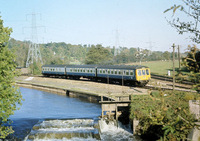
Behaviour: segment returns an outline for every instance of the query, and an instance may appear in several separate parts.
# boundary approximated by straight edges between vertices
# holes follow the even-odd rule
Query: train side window
[[[142,75],[141,70],[138,70],[138,76],[141,76]]]
[[[129,70],[126,70],[126,75],[129,75]]]
[[[92,69],[90,69],[91,74],[92,73]]]
[[[100,73],[102,73],[102,70],[100,68]]]
[[[132,76],[134,75],[133,70],[130,71],[130,72],[131,77]]]
[[[105,70],[103,68],[103,72],[105,75]]]
[[[117,74],[117,70],[115,70],[115,74]]]
[[[149,71],[150,70],[146,69],[146,74],[149,75]]]
[[[110,74],[110,70],[108,68],[107,73]]]
[[[121,70],[118,70],[118,74],[121,75]]]
[[[113,74],[113,70],[111,70],[111,74]]]
[[[83,69],[83,72],[85,72],[85,69]]]
[[[145,72],[145,70],[142,70],[142,74],[145,75],[146,75]]]
[[[87,70],[88,74],[89,72],[89,67]]]

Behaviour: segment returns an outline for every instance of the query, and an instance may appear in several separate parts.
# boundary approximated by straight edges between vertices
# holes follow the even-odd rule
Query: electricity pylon
[[[120,53],[119,46],[119,41],[118,30],[116,30],[116,40],[114,52],[114,56],[116,56]]]
[[[30,14],[32,15],[32,27],[31,25],[32,30],[31,39],[31,43],[29,44],[29,48],[28,55],[26,63],[26,67],[29,67],[29,65],[34,63],[34,61],[36,62],[40,61],[42,65],[42,62],[43,64],[42,59],[39,46],[37,37],[37,33],[36,18],[36,14],[34,13]]]

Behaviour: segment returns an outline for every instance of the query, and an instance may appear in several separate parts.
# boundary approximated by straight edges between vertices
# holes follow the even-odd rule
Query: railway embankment
[[[127,86],[120,86],[120,85],[103,83],[89,81],[85,79],[77,80],[63,79],[55,78],[51,78],[35,76],[21,76],[16,78],[16,84],[23,87],[27,87],[47,91],[58,94],[65,95],[69,92],[73,92],[82,93],[82,95],[89,95],[97,97],[105,96],[103,97],[109,97],[114,100],[116,100],[120,96],[129,96],[133,94],[135,95],[146,94],[148,93],[148,90],[143,88],[139,88]]]

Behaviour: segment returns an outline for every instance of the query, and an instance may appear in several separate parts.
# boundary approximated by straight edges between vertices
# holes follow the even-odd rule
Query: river
[[[15,131],[14,136],[20,140],[27,140],[28,135],[34,131],[30,129],[32,129],[34,125],[41,124],[40,126],[48,123],[52,123],[57,124],[62,123],[62,131],[68,130],[68,126],[64,127],[65,124],[69,122],[73,122],[73,125],[81,121],[81,124],[85,124],[86,122],[90,122],[90,120],[94,121],[98,121],[101,114],[101,105],[97,103],[93,103],[87,102],[81,99],[67,97],[33,89],[25,88],[21,87],[20,90],[22,94],[23,99],[22,106],[20,106],[20,110],[15,111],[14,115],[10,116],[13,121],[12,126]],[[102,130],[101,136],[101,140],[111,140],[109,139],[116,140],[133,140],[132,135],[128,129],[124,130],[123,128],[114,126],[113,124],[106,124],[106,121],[100,120],[100,126]],[[73,140],[82,140],[80,136],[80,138],[76,138]],[[56,140],[54,139],[45,139],[48,140]],[[44,129],[47,131],[46,126]],[[92,138],[91,140],[97,140]],[[90,140],[88,139],[82,139],[85,140]],[[71,128],[69,130],[73,130]],[[85,127],[83,130],[85,131]],[[74,131],[74,126],[73,129]],[[55,131],[56,132],[59,130]],[[63,140],[65,139],[60,139]]]

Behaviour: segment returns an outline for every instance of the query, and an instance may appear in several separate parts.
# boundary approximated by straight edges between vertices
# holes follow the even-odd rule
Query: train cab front
[[[138,68],[140,69],[136,69],[136,81],[137,81],[139,86],[145,86],[149,81],[151,79],[150,70],[149,68]]]

